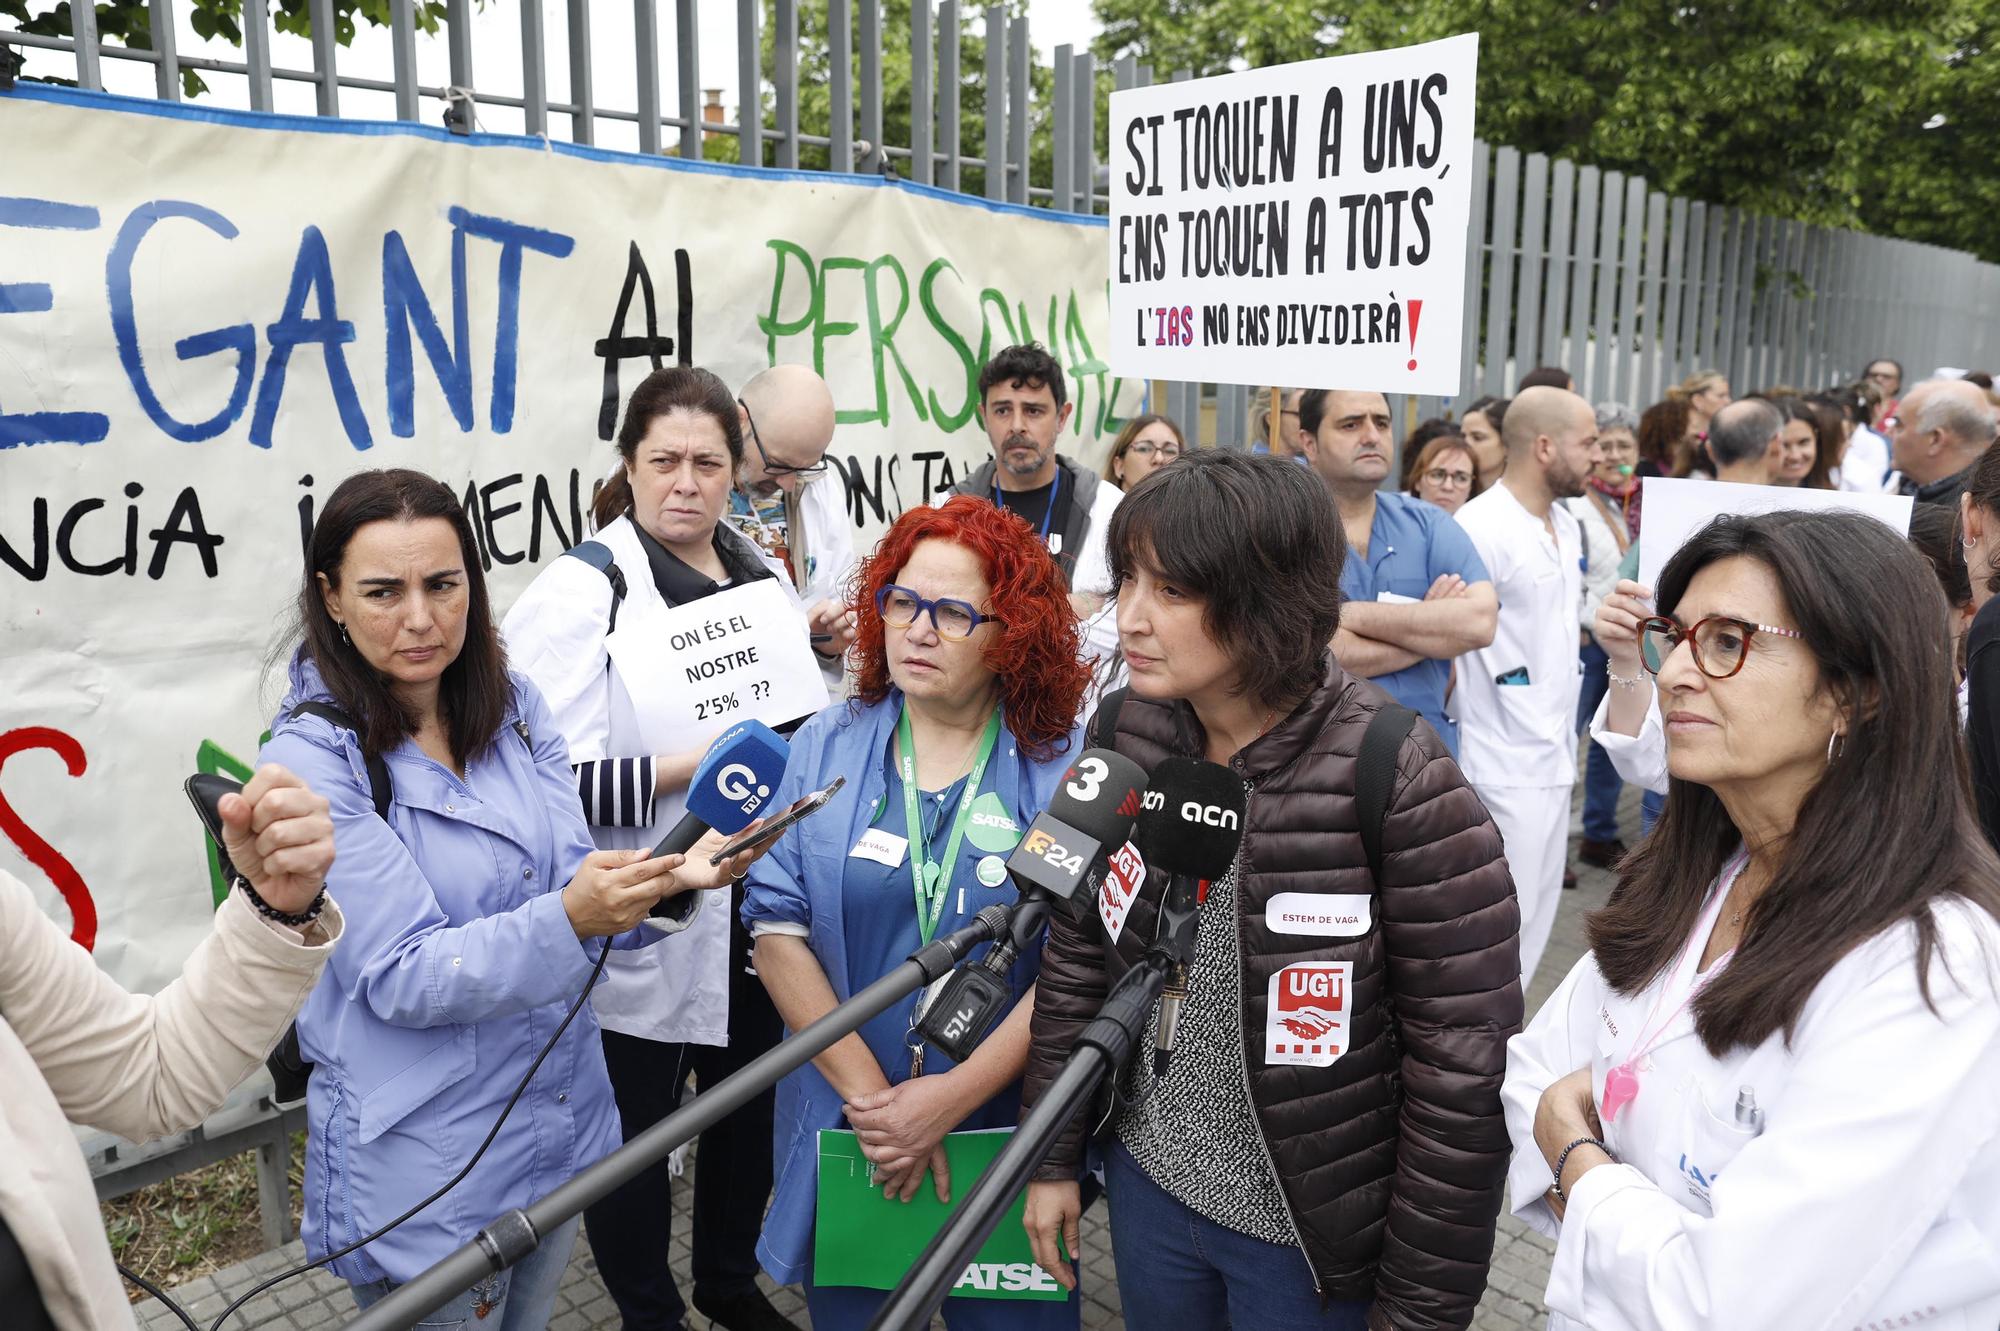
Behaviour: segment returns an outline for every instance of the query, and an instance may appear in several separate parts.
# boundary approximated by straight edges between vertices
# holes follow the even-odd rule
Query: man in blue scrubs
[[[1341,578],[1343,598],[1340,627],[1331,644],[1336,659],[1351,674],[1370,679],[1429,721],[1455,757],[1458,752],[1458,726],[1444,711],[1452,658],[1492,643],[1499,603],[1486,568],[1466,534],[1448,513],[1427,502],[1378,488],[1391,473],[1393,448],[1388,404],[1380,392],[1313,389],[1301,395],[1298,444],[1307,461],[1326,484],[1334,500],[1351,551]]]

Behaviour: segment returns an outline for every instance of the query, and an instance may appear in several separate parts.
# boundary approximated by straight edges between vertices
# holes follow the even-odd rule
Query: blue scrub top
[[[1492,580],[1469,537],[1450,515],[1431,503],[1401,494],[1384,492],[1377,495],[1377,510],[1365,555],[1350,548],[1341,579],[1343,597],[1350,601],[1374,601],[1385,591],[1420,601],[1437,577],[1453,573],[1469,584]],[[1459,749],[1458,725],[1443,710],[1451,663],[1450,658],[1422,660],[1405,669],[1375,678],[1373,682],[1428,720],[1456,759]]]

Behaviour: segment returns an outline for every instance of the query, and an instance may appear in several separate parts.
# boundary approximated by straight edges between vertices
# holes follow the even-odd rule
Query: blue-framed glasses
[[[876,592],[875,606],[885,626],[907,630],[920,615],[928,612],[935,631],[944,639],[962,640],[968,637],[984,622],[1002,623],[998,617],[980,613],[970,603],[952,598],[925,599],[912,590],[890,583]]]

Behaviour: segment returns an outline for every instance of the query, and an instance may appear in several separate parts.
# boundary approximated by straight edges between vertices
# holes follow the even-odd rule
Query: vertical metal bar
[[[1538,358],[1541,363],[1569,365],[1571,361],[1565,349],[1566,325],[1566,298],[1572,240],[1572,225],[1575,203],[1576,168],[1574,163],[1565,159],[1553,163],[1549,234],[1543,283],[1545,312],[1542,322],[1541,352]]]
[[[587,145],[594,143],[594,108],[591,59],[590,0],[567,0],[567,37],[569,76],[569,99],[574,108],[571,117],[571,137],[574,142]],[[778,0],[781,5],[790,0]]]
[[[861,0],[859,12],[859,137],[869,145],[859,167],[863,172],[878,173],[886,159],[882,140],[883,128],[881,6],[887,0]]]
[[[150,35],[153,49],[158,59],[155,70],[157,100],[173,102],[180,101],[180,72],[172,0],[149,0]],[[87,0],[73,0],[72,9],[81,7]]]
[[[241,24],[244,37],[244,45],[251,109],[266,113],[273,109],[270,43],[270,25],[267,0],[243,0]]]
[[[544,16],[540,0],[520,0],[521,16],[524,132],[531,136],[541,136],[547,133],[547,88]]]
[[[1462,342],[1461,399],[1468,401],[1480,393],[1479,367],[1481,298],[1485,290],[1483,257],[1488,215],[1488,190],[1491,150],[1485,142],[1475,139],[1472,156],[1472,179],[1469,189],[1468,224],[1466,237],[1467,257],[1465,266],[1464,315]]]
[[[1051,208],[1059,213],[1072,211],[1074,171],[1073,163],[1074,137],[1072,122],[1074,111],[1072,46],[1062,43],[1054,51],[1053,86],[1052,163],[1053,167]]]
[[[290,1161],[289,1134],[284,1131],[281,1120],[270,1123],[274,1131],[255,1147],[255,1163],[261,1225],[265,1241],[272,1246],[281,1246],[292,1239],[288,1174]]]
[[[1097,160],[1095,153],[1095,90],[1096,64],[1094,56],[1087,48],[1074,57],[1073,94],[1075,99],[1074,128],[1076,139],[1072,155],[1076,178],[1077,211],[1087,215],[1094,214]]]
[[[635,59],[639,150],[645,155],[657,155],[661,149],[659,44],[656,0],[634,0],[634,55]]]
[[[935,44],[931,0],[911,0],[911,177],[919,183],[930,184],[934,178],[934,101],[932,81]]]
[[[74,3],[70,6],[78,85],[86,90],[101,90],[100,35],[93,3]],[[317,33],[319,6],[314,6],[315,29]],[[322,107],[322,114],[328,113]]]
[[[473,20],[471,0],[447,0],[447,38],[450,82],[452,86],[471,90],[474,86],[472,51],[472,34]]]
[[[1746,285],[1745,274],[1752,241],[1752,220],[1738,209],[1731,209],[1725,245],[1716,359],[1714,365],[1730,378],[1735,391],[1748,392],[1749,386],[1742,376],[1747,372],[1741,351],[1742,312]]]
[[[1216,394],[1217,442],[1218,447],[1239,448],[1244,446],[1249,406],[1247,391],[1242,385],[1218,385]]]
[[[854,83],[852,13],[852,0],[828,0],[829,43],[831,171],[850,173],[855,169],[853,122]],[[863,0],[863,4],[875,4],[878,0]]]
[[[1137,63],[1135,57],[1128,55],[1116,58],[1113,62],[1114,91],[1123,91],[1136,86],[1136,77]]]
[[[739,163],[760,167],[763,163],[762,143],[763,135],[761,36],[761,5],[759,0],[738,0],[737,27],[738,59],[737,81],[739,93],[738,120],[738,145]],[[928,15],[928,0],[917,1]]]
[[[315,72],[318,76],[316,91],[318,115],[330,117],[338,116],[338,79],[336,59],[336,22],[332,0],[309,0],[309,12]]]
[[[938,22],[940,140],[945,152],[938,184],[953,191],[961,190],[961,166],[962,140],[960,100],[961,62],[959,0],[944,0],[939,9]]]
[[[1728,210],[1715,206],[1710,210],[1707,222],[1706,254],[1698,323],[1699,343],[1694,350],[1690,374],[1717,366],[1724,249],[1728,230]]]
[[[774,108],[778,140],[777,151],[777,167],[795,169],[799,166],[799,132],[798,70],[799,42],[797,15],[797,0],[774,0],[773,47]]]
[[[985,11],[986,102],[985,115],[985,198],[998,201],[1007,198],[1006,157],[1006,88],[1008,68],[1007,54],[1009,21],[1003,6],[991,5]]]
[[[1154,70],[1151,64],[1138,64],[1135,69],[1134,86],[1139,87],[1147,87],[1152,86],[1154,79]]]
[[[1634,380],[1639,340],[1640,269],[1647,190],[1644,178],[1634,177],[1627,182],[1623,211],[1624,220],[1622,253],[1620,260],[1620,284],[1611,375],[1604,385],[1603,396],[1614,400],[1629,394]]]
[[[390,35],[396,119],[414,123],[419,117],[419,91],[416,50],[415,0],[390,0]],[[523,13],[534,5],[523,2]]]
[[[1548,158],[1542,154],[1532,154],[1526,158],[1522,197],[1522,221],[1520,237],[1514,345],[1517,357],[1524,361],[1536,359],[1540,345],[1539,332],[1542,298],[1542,268],[1546,238],[1546,211],[1548,203]]]
[[[1642,407],[1654,399],[1663,340],[1662,332],[1666,317],[1666,292],[1662,269],[1666,236],[1667,196],[1659,191],[1647,196],[1643,264],[1637,273],[1639,318],[1633,324],[1637,361],[1624,383],[1625,401],[1635,407]]]
[[[1487,307],[1485,322],[1484,386],[1487,393],[1506,394],[1510,346],[1516,221],[1519,198],[1520,153],[1515,148],[1502,146],[1495,154],[1493,171],[1491,243],[1488,252]],[[1529,367],[1516,367],[1514,380]]]
[[[1029,203],[1031,65],[1033,54],[1030,38],[1028,17],[1024,15],[1011,20],[1009,42],[1009,110],[1008,133],[1009,198],[1016,203]]]
[[[1619,281],[1619,246],[1625,197],[1623,172],[1611,171],[1604,175],[1602,185],[1602,207],[1597,251],[1595,312],[1592,321],[1592,349],[1585,395],[1595,399],[1612,380],[1616,332],[1615,315]]]
[[[1700,269],[1702,232],[1705,222],[1705,205],[1676,197],[1670,206],[1670,233],[1667,260],[1667,334],[1656,393],[1648,395],[1656,400],[1665,395],[1666,387],[1682,379],[1693,336],[1692,315],[1696,287],[1695,278]]]
[[[1593,343],[1591,339],[1591,302],[1596,274],[1595,264],[1600,176],[1599,168],[1586,166],[1578,169],[1576,186],[1577,210],[1572,233],[1573,258],[1567,320],[1569,343],[1565,364],[1576,383],[1586,384]]]
[[[696,0],[677,0],[675,9],[678,118],[681,122],[678,155],[685,160],[699,160],[703,157],[702,102],[699,68],[699,25]]]

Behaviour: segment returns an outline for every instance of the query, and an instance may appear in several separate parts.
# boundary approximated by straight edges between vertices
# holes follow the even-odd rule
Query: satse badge
[[[1308,962],[1287,966],[1269,978],[1265,1040],[1265,1065],[1329,1066],[1347,1050],[1353,962]]]

